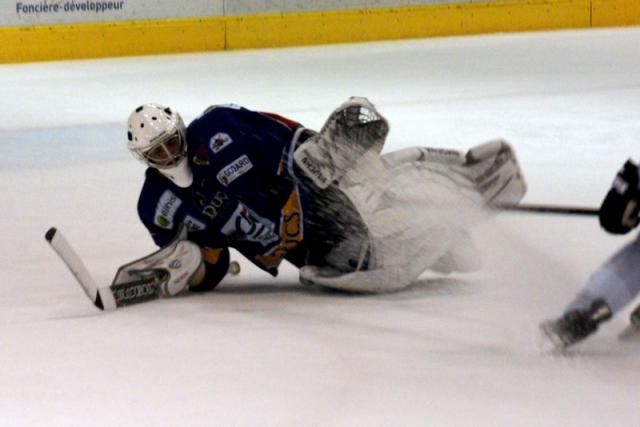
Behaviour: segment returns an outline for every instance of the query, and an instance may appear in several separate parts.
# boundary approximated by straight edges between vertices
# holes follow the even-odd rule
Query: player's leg
[[[619,313],[640,291],[640,240],[636,239],[622,248],[616,254],[596,271],[591,276],[572,302],[566,307],[565,312],[573,310],[584,310],[596,299],[603,299],[610,308],[613,314]]]
[[[541,324],[542,330],[557,344],[564,347],[571,345],[584,339],[596,331],[600,323],[609,319],[628,305],[640,292],[640,241],[636,239],[622,248],[609,260],[593,273],[583,287],[572,301],[566,307],[563,316],[557,319],[546,321]]]

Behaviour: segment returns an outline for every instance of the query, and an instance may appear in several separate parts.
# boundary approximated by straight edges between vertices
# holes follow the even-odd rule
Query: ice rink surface
[[[135,205],[145,169],[125,149],[125,122],[130,111],[143,102],[168,103],[190,121],[210,104],[231,102],[287,115],[317,129],[334,108],[351,95],[369,96],[393,126],[385,151],[416,145],[464,149],[498,136],[507,138],[515,148],[530,188],[524,202],[598,206],[619,166],[629,157],[640,156],[640,28],[488,36],[272,50],[0,66],[0,101],[4,118],[0,123],[1,265],[0,310],[0,425],[7,426],[250,426],[444,426],[564,426],[637,425],[640,412],[640,342],[619,342],[616,335],[626,325],[629,309],[604,326],[598,334],[564,357],[542,351],[537,326],[542,319],[557,316],[593,270],[633,235],[616,237],[605,234],[594,218],[503,213],[473,231],[486,265],[480,273],[442,277],[427,274],[408,290],[388,295],[353,296],[309,290],[297,284],[297,273],[286,265],[275,280],[240,258],[243,274],[226,281],[213,293],[152,302],[106,314],[95,309],[42,237],[50,225],[58,226],[82,256],[99,282],[109,284],[118,266],[155,249],[136,215]]]

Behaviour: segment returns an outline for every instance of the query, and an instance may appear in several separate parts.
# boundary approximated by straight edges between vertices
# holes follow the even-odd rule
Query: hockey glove
[[[617,234],[623,234],[628,232],[638,225],[640,208],[640,202],[639,175],[638,167],[629,159],[617,174],[601,206],[599,213],[599,218],[601,226],[610,233]]]
[[[378,155],[382,150],[389,128],[388,122],[366,98],[352,97],[335,110],[327,120],[319,134],[315,135],[297,149],[294,154],[294,161],[298,168],[320,188],[325,189],[334,182],[338,180],[360,160],[368,152],[372,152]]]

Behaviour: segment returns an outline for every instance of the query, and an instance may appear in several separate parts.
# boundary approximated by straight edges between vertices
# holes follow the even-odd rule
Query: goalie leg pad
[[[471,272],[479,270],[482,266],[482,258],[480,252],[474,243],[469,233],[464,231],[460,233],[460,237],[429,269],[436,272],[446,274],[454,272]]]
[[[460,151],[455,150],[426,147],[409,147],[381,155],[381,159],[387,168],[402,164],[406,164],[414,162],[423,162],[436,163],[461,166],[465,162],[465,158]]]
[[[455,150],[428,149],[423,147],[410,148],[380,156],[354,168],[340,180],[339,187],[347,195],[361,215],[370,235],[377,272],[369,271],[327,276],[319,273],[312,281],[313,270],[300,274],[303,279],[336,288],[377,292],[398,289],[408,285],[429,268],[443,272],[454,271],[472,271],[480,268],[481,260],[469,239],[462,239],[469,228],[488,218],[492,211],[485,209],[487,193],[492,197],[501,193],[519,172],[516,161],[509,163],[513,157],[509,147],[500,141],[481,145],[465,157]],[[505,187],[496,176],[509,178]],[[517,200],[523,194],[522,190],[511,194]],[[486,186],[484,194],[479,190],[478,181]],[[497,184],[494,188],[486,183]]]
[[[327,267],[306,266],[299,269],[300,283],[311,286],[318,286],[345,291],[359,293],[378,293],[395,291],[401,289],[406,286],[405,282],[398,279],[393,271],[386,269],[377,269],[373,270],[357,271],[349,273],[343,273]]]
[[[474,147],[464,157],[457,151],[414,147],[380,156],[371,151],[338,181],[339,188],[350,199],[366,225],[371,244],[374,269],[345,273],[340,269],[326,269],[315,267],[301,271],[301,280],[329,287],[354,291],[377,292],[399,289],[408,285],[427,269],[469,271],[478,269],[482,263],[473,246],[462,246],[463,252],[456,246],[468,229],[489,217],[493,211],[485,209],[487,203],[517,203],[523,196],[526,189],[519,166],[509,144],[500,139]]]
[[[523,198],[526,191],[526,184],[521,170],[513,150],[509,143],[498,138],[472,148],[466,154],[465,168],[488,204],[499,206],[514,206]]]

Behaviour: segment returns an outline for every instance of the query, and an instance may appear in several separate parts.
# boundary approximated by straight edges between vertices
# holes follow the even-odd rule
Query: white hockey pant
[[[595,300],[602,299],[606,302],[613,314],[620,312],[640,293],[640,240],[636,238],[613,255],[611,259],[594,272],[574,299],[565,309],[565,313],[574,310],[587,310]]]

